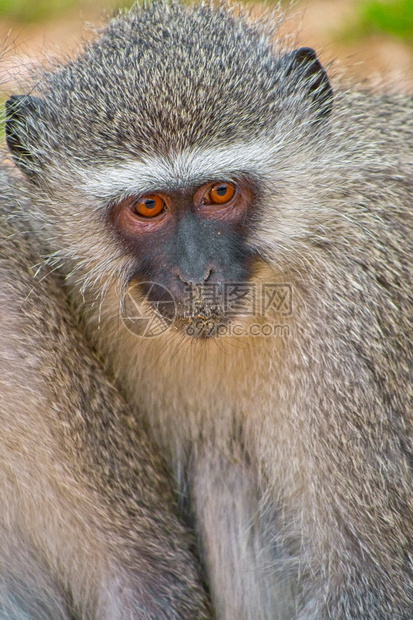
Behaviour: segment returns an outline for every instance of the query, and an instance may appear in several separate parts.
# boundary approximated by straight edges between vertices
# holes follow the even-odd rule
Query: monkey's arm
[[[300,421],[304,474],[307,481],[304,501],[303,526],[312,581],[299,620],[328,619],[387,620],[397,618],[408,620],[413,615],[413,546],[412,539],[413,507],[412,496],[413,414],[411,382],[413,368],[411,294],[413,284],[407,263],[400,259],[404,252],[409,253],[409,237],[405,236],[411,216],[405,212],[403,225],[392,215],[392,226],[385,234],[383,221],[387,215],[376,213],[380,237],[369,249],[354,246],[352,256],[331,262],[335,270],[323,281],[314,277],[308,298],[315,303],[307,307],[302,317],[302,348],[303,364],[295,371],[294,382],[306,404],[306,410]],[[370,222],[369,230],[372,238],[378,232]],[[320,590],[313,591],[317,581]]]

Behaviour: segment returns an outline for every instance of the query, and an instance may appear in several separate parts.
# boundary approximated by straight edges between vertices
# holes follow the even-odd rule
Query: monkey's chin
[[[227,318],[195,316],[194,317],[176,318],[173,323],[174,329],[182,334],[192,338],[203,340],[227,336],[230,329],[231,323]]]

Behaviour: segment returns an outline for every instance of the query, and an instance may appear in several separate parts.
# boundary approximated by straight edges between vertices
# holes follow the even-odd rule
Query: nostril
[[[188,285],[195,285],[202,284],[209,279],[213,272],[213,268],[207,268],[203,275],[193,274],[187,274],[180,271],[177,273],[177,277],[183,282]]]
[[[179,272],[176,273],[176,274],[179,280],[181,280],[184,284],[188,285],[191,284],[191,278],[187,276],[182,274]]]

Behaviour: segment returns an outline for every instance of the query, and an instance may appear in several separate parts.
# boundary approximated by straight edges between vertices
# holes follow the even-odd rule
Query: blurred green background
[[[359,30],[359,35],[383,32],[408,41],[413,41],[413,0],[371,0],[366,2],[360,2],[356,14],[355,24]]]
[[[62,18],[75,10],[80,11],[86,14],[99,12],[99,9],[110,12],[119,8],[131,6],[134,0],[25,0],[0,0],[0,17],[24,24],[30,24],[56,18]]]
[[[413,41],[413,0],[362,0],[354,3],[354,18],[347,34],[351,37],[358,36],[362,37],[374,33],[382,33],[389,34],[402,39]],[[24,24],[38,22],[64,16],[75,9],[88,13],[94,8],[102,7],[106,11],[115,10],[120,7],[130,6],[133,1],[111,0],[54,0],[0,0],[0,19],[3,18]],[[331,0],[331,4],[344,4],[346,0]],[[301,4],[307,6],[311,5],[311,0]]]
[[[292,34],[296,45],[306,45],[315,48],[324,64],[333,61],[333,71],[349,76],[351,80],[360,81],[368,80],[370,84],[380,83],[383,78],[387,88],[401,92],[413,93],[413,0],[294,0],[292,7],[287,0],[282,0],[281,4],[287,8],[289,18],[281,30]],[[87,23],[100,25],[119,8],[130,6],[134,0],[0,0],[0,49],[3,53],[0,78],[3,93],[0,97],[0,106],[10,92],[21,92],[27,73],[31,66],[41,63],[43,59],[70,55],[76,52],[82,40],[95,36]],[[243,0],[251,6],[252,14],[258,16],[276,6],[278,0]]]
[[[105,0],[104,2],[85,0],[0,0],[0,20],[1,17],[22,23],[29,23],[38,22],[64,16],[71,9],[77,8],[79,10],[89,12],[93,6],[100,6],[105,9],[115,9],[121,6],[127,6],[132,4],[132,2],[121,2],[118,0]]]

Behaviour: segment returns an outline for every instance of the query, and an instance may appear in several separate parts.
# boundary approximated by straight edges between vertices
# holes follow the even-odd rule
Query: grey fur
[[[119,395],[109,382],[72,316],[61,276],[45,268],[36,276],[43,255],[30,227],[7,215],[14,200],[2,172],[0,206],[1,228],[0,263],[0,491],[2,506],[0,513],[0,620],[83,620],[170,619],[210,617],[193,552],[193,540],[176,516],[177,509],[166,467],[153,445],[143,424],[136,421]]]
[[[43,251],[67,278],[68,287],[89,334],[131,405],[145,414],[153,434],[174,467],[182,493],[186,493],[194,514],[218,617],[227,620],[393,620],[413,617],[412,384],[412,272],[413,108],[411,99],[336,89],[332,108],[321,101],[314,82],[287,63],[285,45],[272,46],[267,29],[225,9],[159,3],[119,16],[79,58],[41,77],[35,92],[40,100],[21,104],[20,120],[9,125],[21,148],[13,154],[29,179],[15,179],[17,215],[34,223]],[[192,184],[220,177],[226,161],[226,179],[248,174],[261,189],[248,245],[262,259],[255,280],[292,285],[294,301],[290,339],[224,337],[216,342],[184,339],[177,331],[144,341],[133,337],[119,320],[120,296],[136,263],[111,229],[107,214],[112,201],[130,193],[134,172],[143,171],[146,185],[159,189]],[[23,195],[30,206],[17,207]]]

